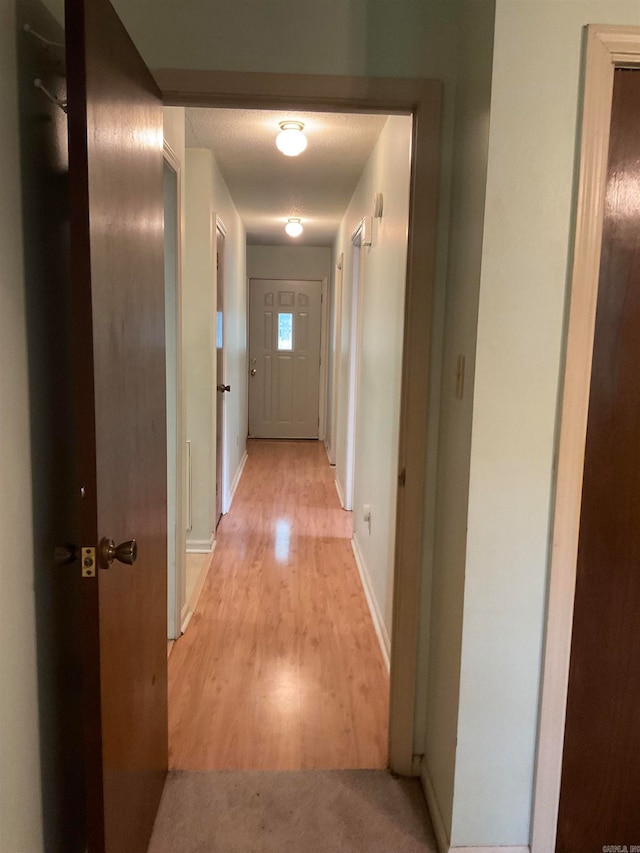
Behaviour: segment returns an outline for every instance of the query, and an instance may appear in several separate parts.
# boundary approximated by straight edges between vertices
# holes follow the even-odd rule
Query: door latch
[[[96,572],[96,551],[95,547],[83,547],[81,551],[82,577],[86,577],[90,578],[95,576]]]
[[[95,577],[96,571],[96,551],[95,547],[83,547],[79,549],[74,545],[68,544],[56,546],[54,552],[54,561],[56,565],[65,566],[70,565],[80,558],[81,566],[81,573],[82,577]]]

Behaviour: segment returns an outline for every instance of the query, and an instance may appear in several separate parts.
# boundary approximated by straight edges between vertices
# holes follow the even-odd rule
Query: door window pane
[[[293,313],[278,313],[278,351],[291,351],[293,348]]]

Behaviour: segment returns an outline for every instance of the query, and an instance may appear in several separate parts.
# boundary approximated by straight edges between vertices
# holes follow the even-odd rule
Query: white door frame
[[[347,438],[344,501],[344,509],[352,512],[353,508],[355,474],[358,386],[360,371],[362,331],[362,305],[364,256],[362,240],[364,225],[364,218],[358,225],[351,238],[352,250],[350,301],[348,372]]]
[[[573,615],[584,459],[605,197],[614,72],[616,67],[640,67],[640,27],[590,25],[588,29],[578,204],[560,434],[551,559],[536,775],[534,793],[531,853],[547,853],[555,848],[559,805]]]
[[[392,633],[390,678],[389,763],[392,770],[400,775],[417,775],[413,757],[421,580],[423,569],[423,542],[427,448],[429,443],[429,383],[425,380],[431,364],[432,300],[434,288],[441,115],[443,85],[436,79],[384,78],[174,69],[155,69],[154,74],[166,105],[291,110],[325,110],[335,112],[371,112],[413,115],[411,187],[409,219],[399,439]]]
[[[331,345],[332,353],[331,398],[331,420],[328,431],[328,443],[325,439],[328,452],[329,460],[332,465],[336,465],[336,447],[337,413],[339,385],[339,355],[341,347],[342,300],[343,290],[343,276],[344,254],[341,252],[334,270],[334,284],[332,305],[333,313],[333,332]]]
[[[217,253],[218,235],[222,238],[224,255],[222,260],[221,267],[225,281],[223,281],[223,327],[222,331],[223,339],[222,355],[223,359],[223,376],[226,380],[228,368],[226,342],[227,329],[226,310],[226,245],[227,229],[219,215],[215,212],[212,216],[212,231],[214,235],[214,245]],[[223,415],[221,445],[222,457],[221,485],[222,491],[221,502],[222,514],[228,513],[230,504],[229,495],[228,470],[228,434],[229,430],[228,419],[228,406],[223,405]],[[221,398],[216,391],[216,408]],[[216,295],[217,293],[217,280],[218,270],[216,266]],[[216,311],[217,309],[217,295],[216,297]]]
[[[187,520],[187,449],[185,439],[186,400],[183,391],[184,385],[183,381],[182,298],[182,256],[183,234],[182,185],[182,171],[179,159],[167,141],[163,143],[164,160],[175,173],[177,205],[176,216],[177,227],[176,242],[176,360],[176,501],[175,572],[173,576],[169,572],[168,581],[168,639],[176,639],[180,636],[186,604],[186,542]]]
[[[321,279],[321,326],[320,349],[319,396],[319,415],[318,440],[324,443],[327,435],[327,413],[328,385],[329,319],[329,280],[326,276]]]

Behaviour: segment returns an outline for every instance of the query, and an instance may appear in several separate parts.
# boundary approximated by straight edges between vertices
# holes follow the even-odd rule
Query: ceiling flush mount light
[[[300,218],[289,218],[285,227],[285,230],[288,235],[292,237],[298,237],[302,233],[303,229]]]
[[[297,156],[305,150],[307,146],[307,139],[303,132],[304,124],[298,121],[284,121],[279,123],[281,129],[276,139],[276,144],[279,150],[287,156]]]

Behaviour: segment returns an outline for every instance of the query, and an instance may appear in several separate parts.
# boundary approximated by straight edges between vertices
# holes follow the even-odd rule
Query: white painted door
[[[321,281],[306,281],[252,279],[250,283],[249,348],[249,436],[260,438],[317,438],[319,433],[319,400],[321,313]]]

